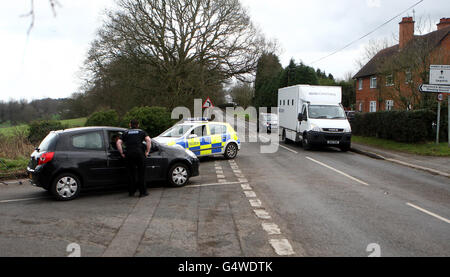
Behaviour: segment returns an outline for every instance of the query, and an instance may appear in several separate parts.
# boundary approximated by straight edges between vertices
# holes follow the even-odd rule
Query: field
[[[30,143],[27,138],[28,134],[28,126],[24,124],[16,126],[8,126],[8,124],[3,124],[0,128],[0,180],[24,177],[26,174],[26,167],[28,163],[29,155],[34,151],[35,146]],[[79,118],[77,119],[61,120],[61,123],[71,128],[84,126],[87,119],[85,118]]]
[[[27,132],[27,124],[23,124],[15,126],[0,125],[0,134],[7,136],[13,136],[18,133],[22,133]],[[75,119],[61,120],[62,125],[66,125],[70,128],[79,127],[84,126],[85,122],[86,122],[87,118],[79,118]]]

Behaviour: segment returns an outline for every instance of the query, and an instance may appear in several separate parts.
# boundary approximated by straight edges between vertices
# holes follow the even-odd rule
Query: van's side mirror
[[[299,113],[298,116],[298,121],[302,121],[303,120],[303,116],[302,113]]]

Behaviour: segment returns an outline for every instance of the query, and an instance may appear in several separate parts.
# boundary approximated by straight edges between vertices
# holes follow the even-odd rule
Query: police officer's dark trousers
[[[132,151],[127,153],[126,158],[126,162],[129,175],[129,194],[134,194],[138,188],[141,195],[147,192],[146,186],[145,165],[145,154],[141,151]]]

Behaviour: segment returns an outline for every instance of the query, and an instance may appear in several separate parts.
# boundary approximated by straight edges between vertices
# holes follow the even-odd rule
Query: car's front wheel
[[[71,173],[62,173],[55,178],[52,184],[50,191],[57,200],[62,201],[67,201],[75,199],[79,194],[81,190],[81,182],[79,178],[75,175]]]
[[[237,156],[238,152],[238,147],[235,143],[232,143],[228,144],[225,150],[224,157],[227,159],[233,159]]]
[[[170,169],[168,173],[168,180],[171,186],[176,187],[181,187],[186,185],[189,180],[190,176],[189,170],[187,166],[182,163],[178,163],[173,165]]]

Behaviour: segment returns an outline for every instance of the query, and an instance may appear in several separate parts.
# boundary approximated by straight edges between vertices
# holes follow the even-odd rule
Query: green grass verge
[[[389,150],[393,150],[413,154],[428,156],[433,156],[450,157],[450,148],[447,142],[438,144],[438,145],[433,142],[421,143],[414,144],[404,143],[397,142],[389,140],[370,137],[352,136],[352,141],[356,143],[377,147]]]
[[[28,125],[26,124],[20,124],[22,125],[18,125],[9,127],[0,127],[0,134],[2,134],[6,136],[12,136],[17,132],[27,132]],[[87,120],[87,118],[79,118],[75,119],[61,120],[62,125],[66,125],[70,128],[80,127],[84,126]]]
[[[26,175],[26,170],[29,160],[29,159],[24,158],[14,159],[16,160],[6,159],[0,158],[0,179],[9,179],[25,177]]]

